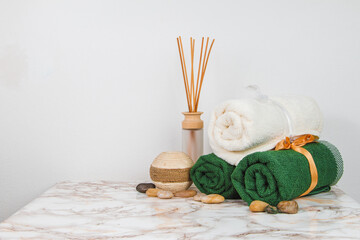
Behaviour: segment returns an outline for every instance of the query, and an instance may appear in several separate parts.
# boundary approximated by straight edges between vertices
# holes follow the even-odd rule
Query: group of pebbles
[[[157,197],[161,199],[170,199],[174,197],[187,198],[193,197],[193,200],[208,204],[215,204],[222,203],[225,199],[224,197],[218,194],[211,194],[207,195],[203,193],[199,193],[195,190],[185,190],[173,193],[174,192],[159,189],[152,183],[141,183],[137,185],[136,190],[141,193],[146,193],[147,196],[152,197]],[[266,212],[271,214],[282,213],[294,214],[298,212],[298,205],[296,201],[283,201],[279,202],[277,206],[272,206],[264,201],[254,200],[249,207],[250,211],[255,212]]]
[[[282,201],[278,203],[276,207],[269,204],[265,202],[259,200],[256,200],[252,201],[249,207],[250,211],[255,212],[266,212],[272,214],[281,213],[294,214],[298,212],[298,206],[297,202],[293,200],[291,201]]]
[[[170,199],[174,197],[186,198],[190,198],[191,197],[196,201],[202,202],[208,204],[217,204],[222,202],[226,199],[224,197],[218,194],[211,194],[207,195],[203,193],[198,193],[197,191],[193,190],[185,190],[173,193],[174,192],[158,189],[154,184],[150,183],[141,183],[137,185],[136,189],[137,191],[142,193],[146,193],[147,196],[152,197],[157,197],[161,199]]]

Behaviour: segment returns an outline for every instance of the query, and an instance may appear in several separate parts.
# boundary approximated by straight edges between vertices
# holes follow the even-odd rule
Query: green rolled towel
[[[253,153],[243,158],[237,166],[232,175],[232,181],[241,198],[249,204],[254,200],[261,200],[275,206],[281,201],[294,199],[306,191],[310,187],[311,180],[308,161],[304,155],[293,150],[281,150],[277,151],[269,151]],[[330,186],[336,184],[342,175],[343,171],[343,162],[340,154],[337,148],[333,145],[325,141],[320,141],[306,145],[303,147],[311,153],[317,168],[318,174],[318,182],[315,188],[308,194],[310,195],[331,190]]]
[[[194,165],[190,171],[190,176],[192,180],[198,189],[202,192],[208,194],[219,194],[228,199],[238,199],[239,196],[232,183],[231,179],[231,175],[236,167],[232,165],[221,159],[214,154],[209,154],[200,157]]]

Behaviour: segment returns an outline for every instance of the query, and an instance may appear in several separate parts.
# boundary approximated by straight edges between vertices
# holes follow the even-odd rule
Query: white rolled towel
[[[287,96],[289,97],[253,98],[247,98],[227,101],[221,104],[212,112],[208,130],[209,142],[214,154],[233,165],[237,165],[239,161],[247,155],[256,152],[270,150],[274,148],[279,141],[290,135],[294,136],[306,134],[312,134],[320,137],[323,124],[322,115],[317,104],[312,98],[301,96]]]

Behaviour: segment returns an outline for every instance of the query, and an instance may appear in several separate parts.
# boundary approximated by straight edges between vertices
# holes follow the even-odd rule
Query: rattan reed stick
[[[188,108],[190,111],[190,101],[188,96],[189,96],[188,92],[187,83],[184,70],[183,62],[182,58],[181,49],[179,41],[179,38],[177,38],[178,47],[179,51],[179,53],[181,64],[183,76],[184,81],[184,85],[186,93]]]
[[[208,61],[215,39],[213,39],[213,40],[210,47],[206,60],[205,67],[202,72],[201,80],[199,90],[197,97],[197,102],[195,104],[195,112],[197,112],[198,104],[198,100],[199,100],[202,87],[203,81],[205,74],[207,66]]]
[[[199,78],[200,74],[201,62],[203,50],[204,37],[202,37],[201,51],[199,60],[199,64],[197,77],[196,90],[196,102],[198,101],[197,97],[199,84]]]
[[[193,107],[193,104],[190,97],[189,88],[189,84],[187,72],[185,58],[183,47],[182,41],[180,35],[179,37],[180,45],[182,54],[182,58],[185,72],[186,82],[187,91],[187,95],[189,99],[190,104],[189,111],[192,112],[193,112],[192,105]]]
[[[215,40],[213,39],[208,51],[209,41],[209,36],[206,40],[205,50],[204,47],[204,36],[202,39],[201,49],[200,54],[199,63],[196,82],[196,87],[195,84],[194,63],[195,49],[195,40],[190,36],[190,44],[191,62],[190,83],[188,76],[187,71],[184,51],[182,41],[180,35],[177,39],[179,53],[182,70],[184,83],[188,106],[189,112],[197,112],[201,90],[210,54]]]

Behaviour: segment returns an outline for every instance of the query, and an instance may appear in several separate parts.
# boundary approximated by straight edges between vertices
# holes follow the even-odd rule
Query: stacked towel
[[[259,152],[251,154],[242,159],[232,174],[232,182],[242,199],[249,204],[254,200],[261,200],[276,206],[278,202],[285,200],[291,200],[297,197],[303,193],[309,188],[311,180],[308,161],[304,155],[293,150],[282,150],[278,151],[271,151]],[[315,188],[309,195],[331,190],[330,186],[336,184],[343,173],[343,162],[340,154],[337,148],[333,145],[324,141],[309,143],[303,147],[310,152],[316,165],[318,174],[318,182]]]
[[[208,130],[209,142],[215,154],[232,165],[237,165],[241,159],[250,154],[256,152],[269,150],[274,148],[278,142],[291,134],[294,136],[308,134],[319,136],[323,125],[322,116],[318,106],[313,99],[306,97],[275,97],[269,99],[265,98],[259,99],[254,99],[246,98],[237,100],[233,100],[222,103],[212,112]]]
[[[191,179],[199,190],[204,193],[209,194],[219,194],[223,196],[228,199],[235,199],[240,198],[234,187],[231,180],[231,176],[236,166],[231,165],[225,161],[219,158],[213,154],[208,154],[200,157],[192,168],[190,172]]]
[[[260,97],[228,101],[218,106],[212,113],[208,131],[209,141],[214,153],[200,157],[191,170],[190,175],[194,183],[201,192],[208,194],[216,193],[222,195],[226,198],[241,198],[249,204],[254,200],[261,200],[273,205],[284,200],[291,200],[303,194],[310,186],[311,178],[308,160],[304,155],[291,149],[274,151],[276,144],[288,136],[298,136],[306,134],[320,136],[323,124],[322,115],[315,101],[307,97],[276,97],[272,98]],[[340,179],[343,173],[343,161],[337,148],[326,141],[318,141],[303,146],[313,157],[318,172],[318,181],[316,186],[308,195],[327,191]]]

